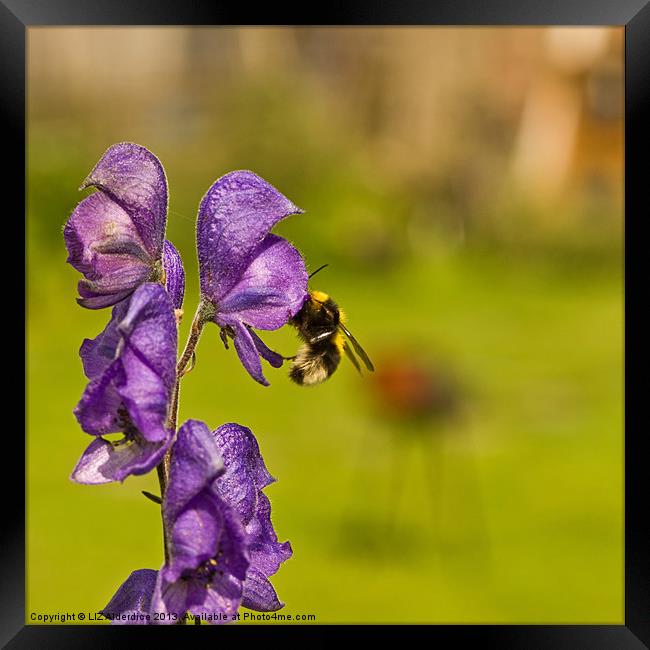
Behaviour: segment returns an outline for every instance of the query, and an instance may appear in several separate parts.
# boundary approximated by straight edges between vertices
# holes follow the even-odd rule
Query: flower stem
[[[192,322],[189,336],[182,354],[177,365],[177,381],[179,381],[195,351],[203,326],[209,317],[214,311],[214,307],[209,303],[201,301],[198,306],[196,313]]]
[[[194,353],[200,337],[203,326],[213,310],[212,304],[201,301],[192,322],[189,336],[176,368],[176,378],[167,423],[169,429],[176,433],[180,390],[180,381],[190,360]],[[171,445],[163,459],[157,466],[157,470],[161,493],[161,498],[164,499],[166,490],[169,480],[171,457]],[[168,538],[165,521],[163,514],[162,521],[165,565],[169,561]]]

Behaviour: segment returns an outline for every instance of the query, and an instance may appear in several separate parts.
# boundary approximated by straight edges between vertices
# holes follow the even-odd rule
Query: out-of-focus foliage
[[[61,227],[81,197],[76,188],[107,147],[124,139],[141,143],[161,157],[170,184],[169,238],[179,247],[188,275],[185,312],[194,311],[197,288],[194,223],[199,200],[215,178],[234,169],[251,168],[307,211],[277,228],[301,249],[311,268],[330,263],[313,281],[346,308],[351,329],[377,364],[376,376],[359,378],[346,360],[328,383],[310,390],[291,385],[284,371],[268,371],[271,388],[258,387],[239,367],[233,351],[224,352],[215,328],[207,328],[198,350],[197,366],[183,381],[180,420],[199,417],[213,427],[234,420],[254,429],[271,471],[280,481],[269,489],[278,534],[291,540],[295,554],[274,580],[288,613],[315,613],[318,621],[507,622],[621,622],[623,613],[622,410],[622,29],[48,29],[29,29],[28,199],[27,240],[28,270],[28,613],[98,610],[133,569],[162,563],[159,511],[139,490],[157,491],[155,476],[129,479],[125,484],[83,488],[67,478],[87,440],[71,413],[85,385],[77,347],[104,326],[109,313],[84,311],[74,303],[77,274],[66,265]],[[298,345],[292,331],[270,332],[265,341],[289,356]]]

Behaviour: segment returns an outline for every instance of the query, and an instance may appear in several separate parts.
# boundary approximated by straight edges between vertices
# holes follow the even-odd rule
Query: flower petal
[[[250,567],[243,584],[242,605],[247,608],[257,611],[277,611],[285,605],[279,600],[274,588],[268,579],[259,571],[252,567]]]
[[[163,267],[165,274],[165,286],[171,298],[174,308],[178,309],[182,308],[185,286],[185,276],[181,258],[177,250],[170,241],[165,240],[163,251]]]
[[[164,624],[173,624],[177,622],[173,617],[164,616],[170,614],[175,614],[179,617],[183,616],[187,610],[187,606],[188,594],[192,584],[188,581],[180,580],[176,582],[167,580],[165,576],[165,568],[163,567],[158,573],[156,583],[151,602],[151,612],[162,615],[154,620],[155,623]]]
[[[248,328],[240,322],[236,321],[232,325],[235,331],[234,341],[234,345],[241,362],[249,374],[258,382],[268,387],[269,383],[264,376],[258,351],[254,341]]]
[[[177,344],[177,326],[170,297],[162,286],[156,283],[145,283],[135,291],[130,301],[128,311],[117,327],[125,346],[120,355],[124,374],[115,385],[134,424],[145,438],[151,442],[165,440],[170,434],[167,428],[167,415],[172,392],[174,388]]]
[[[253,330],[249,328],[249,331],[260,356],[266,360],[272,367],[277,368],[282,366],[284,359],[280,354],[270,349],[266,345]]]
[[[67,261],[87,278],[79,283],[80,304],[88,308],[98,308],[114,304],[130,293],[150,275],[153,261],[145,250],[144,245],[128,214],[108,196],[98,192],[86,198],[78,204],[64,228],[64,238],[69,255]]]
[[[226,325],[238,320],[258,329],[273,330],[285,325],[301,308],[308,296],[307,286],[308,276],[303,258],[300,254],[289,242],[275,235],[268,235],[256,249],[250,258],[250,262],[244,270],[239,280],[219,302],[217,320],[221,320]]]
[[[133,572],[121,586],[106,606],[99,612],[110,620],[119,615],[140,614],[149,614],[152,597],[156,582],[158,571],[150,569],[141,569]],[[144,624],[148,622],[136,616],[132,620],[116,618],[112,623],[116,624]]]
[[[121,427],[118,418],[118,410],[121,404],[121,398],[115,388],[115,381],[123,375],[122,365],[120,359],[116,359],[107,367],[103,373],[94,377],[87,386],[79,402],[75,408],[74,413],[82,429],[88,434],[98,436],[121,431]]]
[[[197,222],[197,239],[202,295],[217,303],[238,281],[248,265],[255,250],[276,223],[291,214],[303,212],[272,186],[251,171],[242,170],[226,174],[214,183],[201,201]]]
[[[251,564],[267,578],[277,572],[281,564],[292,556],[292,549],[289,542],[280,543],[271,521],[271,508],[269,499],[264,493],[258,492],[255,516],[246,527],[250,542]]]
[[[153,469],[162,459],[171,442],[171,438],[161,443],[150,443],[143,439],[133,439],[122,441],[114,444],[102,438],[97,438],[86,449],[71,474],[71,479],[77,483],[88,484],[101,484],[116,481],[124,481],[126,477],[132,474],[139,475],[147,473]]]
[[[129,304],[129,300],[123,300],[114,306],[110,320],[103,331],[93,339],[84,339],[79,351],[85,374],[90,380],[104,372],[115,358],[120,338],[117,326],[127,312]]]
[[[195,420],[189,420],[180,427],[174,446],[171,459],[169,483],[165,496],[164,512],[171,523],[189,501],[203,490],[209,487],[216,477],[224,471],[224,464],[218,447],[208,427],[202,422]]]
[[[129,307],[119,326],[119,330],[125,342],[135,354],[139,355],[163,381],[167,389],[172,389],[176,378],[175,372],[177,345],[177,329],[173,306],[166,290],[159,283],[145,283],[135,291],[129,303]]]
[[[77,299],[77,303],[81,306],[88,309],[101,309],[112,306],[124,300],[131,294],[133,290],[123,291],[116,293],[103,295],[95,292],[91,289],[87,289],[87,283],[82,279],[78,284],[78,290],[80,295]]]
[[[219,551],[217,559],[217,572],[233,576],[242,582],[245,578],[250,561],[248,546],[248,536],[238,514],[218,496],[223,517],[224,525],[224,531],[219,543]],[[214,496],[216,491],[211,491]]]
[[[157,260],[161,257],[166,226],[168,198],[167,182],[164,170],[158,158],[146,148],[136,144],[126,142],[113,145],[105,153],[83,183],[82,188],[94,186],[106,193],[122,206],[129,215],[147,251],[153,260]]]
[[[215,576],[208,588],[194,584],[190,587],[187,599],[188,609],[195,616],[215,614],[224,614],[230,617],[238,610],[242,596],[242,581],[229,574]],[[228,619],[224,620],[220,618],[210,622],[219,623],[228,623]]]
[[[91,276],[97,275],[97,264],[100,271],[105,272],[123,260],[118,259],[114,260],[101,258],[116,255],[134,257],[143,264],[149,259],[137,230],[127,212],[106,194],[94,193],[82,200],[75,209],[64,227],[64,238],[69,255],[67,261],[80,273]],[[119,253],[103,252],[107,247],[110,252],[116,247]]]
[[[209,491],[203,491],[190,500],[175,518],[169,517],[169,512],[164,512],[170,533],[170,562],[165,574],[166,580],[177,581],[185,572],[194,570],[207,561],[216,556],[219,544],[224,532],[224,523],[219,501]]]
[[[225,472],[216,481],[217,490],[229,506],[236,510],[245,526],[255,514],[258,491],[276,480],[269,473],[262,458],[257,441],[251,430],[235,423],[227,423],[216,429],[213,434],[225,464]]]

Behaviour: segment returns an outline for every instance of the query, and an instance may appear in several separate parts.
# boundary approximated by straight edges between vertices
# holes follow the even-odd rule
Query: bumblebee
[[[344,353],[360,373],[361,367],[352,349],[357,353],[368,370],[374,371],[374,367],[367,354],[345,326],[345,315],[329,295],[322,291],[310,290],[308,298],[299,312],[288,322],[296,328],[303,343],[292,360],[289,376],[298,385],[316,385],[328,379],[336,370]],[[311,277],[320,270],[320,268],[309,276]]]

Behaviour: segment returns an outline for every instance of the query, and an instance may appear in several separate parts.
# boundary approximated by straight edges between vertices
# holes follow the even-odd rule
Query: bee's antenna
[[[311,278],[320,271],[330,265],[328,264],[324,264],[311,273],[310,273],[308,277]]]

